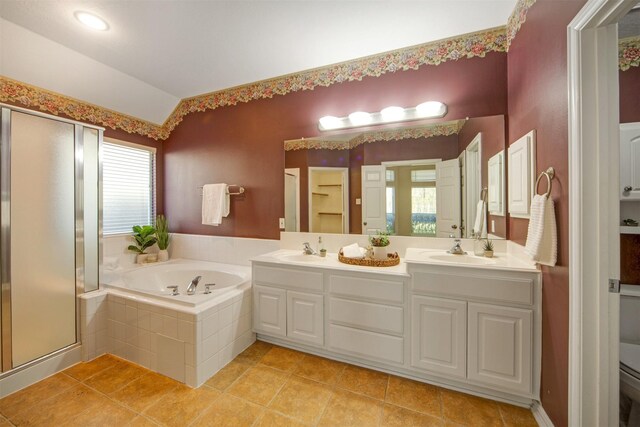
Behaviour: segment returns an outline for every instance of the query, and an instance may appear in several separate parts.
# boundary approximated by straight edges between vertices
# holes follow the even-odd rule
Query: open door
[[[385,199],[386,185],[385,166],[379,165],[362,166],[361,172],[362,178],[362,234],[375,234],[379,231],[386,231],[386,210]]]
[[[457,158],[441,162],[436,164],[436,196],[437,214],[436,221],[437,237],[448,237],[452,234],[456,237],[461,237],[461,184],[459,160]]]

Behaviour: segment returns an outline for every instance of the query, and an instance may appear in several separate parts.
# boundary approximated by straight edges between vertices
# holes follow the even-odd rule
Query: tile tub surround
[[[220,297],[218,303],[199,312],[170,304],[161,305],[153,301],[113,290],[92,292],[81,296],[81,313],[87,313],[81,319],[81,336],[83,340],[83,360],[87,361],[106,353],[116,355],[196,388],[256,340],[255,335],[251,330],[251,288],[248,283]]]
[[[197,390],[109,354],[87,363],[81,363],[0,400],[0,425],[27,424],[79,426],[94,425],[108,426],[133,425],[192,426],[219,425],[262,426],[325,426],[329,425],[404,426],[412,425],[431,426],[457,425],[464,426],[492,425],[499,426],[537,426],[530,410],[446,390],[441,388],[279,347],[257,341]]]

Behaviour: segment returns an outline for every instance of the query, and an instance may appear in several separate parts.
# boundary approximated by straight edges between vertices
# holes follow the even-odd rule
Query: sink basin
[[[294,262],[315,263],[320,263],[325,261],[327,259],[316,255],[294,254],[288,255],[283,255],[279,257],[281,260],[289,262]]]
[[[439,254],[426,252],[425,255],[430,259],[436,261],[440,261],[455,264],[480,265],[486,265],[495,264],[495,260],[488,258],[478,257],[466,255]]]

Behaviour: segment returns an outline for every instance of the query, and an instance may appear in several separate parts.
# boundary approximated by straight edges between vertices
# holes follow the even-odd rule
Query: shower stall
[[[79,324],[78,295],[98,288],[101,232],[101,204],[100,199],[102,128],[0,103],[0,268],[1,290],[0,298],[1,378],[23,369],[79,345]]]

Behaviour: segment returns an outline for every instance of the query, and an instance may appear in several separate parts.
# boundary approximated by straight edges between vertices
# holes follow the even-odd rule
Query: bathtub
[[[81,331],[83,346],[87,346],[86,360],[104,353],[111,353],[197,388],[256,340],[252,328],[251,267],[195,260],[177,259],[166,262],[139,266],[102,275],[101,291],[86,293],[81,296]],[[202,276],[195,295],[186,295],[186,288],[195,276]],[[166,286],[177,285],[179,295],[173,296]],[[205,294],[204,284],[215,283],[210,294]]]
[[[108,288],[113,288],[152,299],[164,300],[170,303],[194,307],[218,299],[225,294],[250,284],[250,267],[202,261],[178,259],[165,262],[138,266],[121,272],[115,280],[104,284]],[[196,276],[202,277],[194,295],[187,295],[187,287]],[[205,294],[205,284],[216,284],[211,288],[211,293]],[[178,295],[172,295],[172,291],[167,286],[178,286]]]

